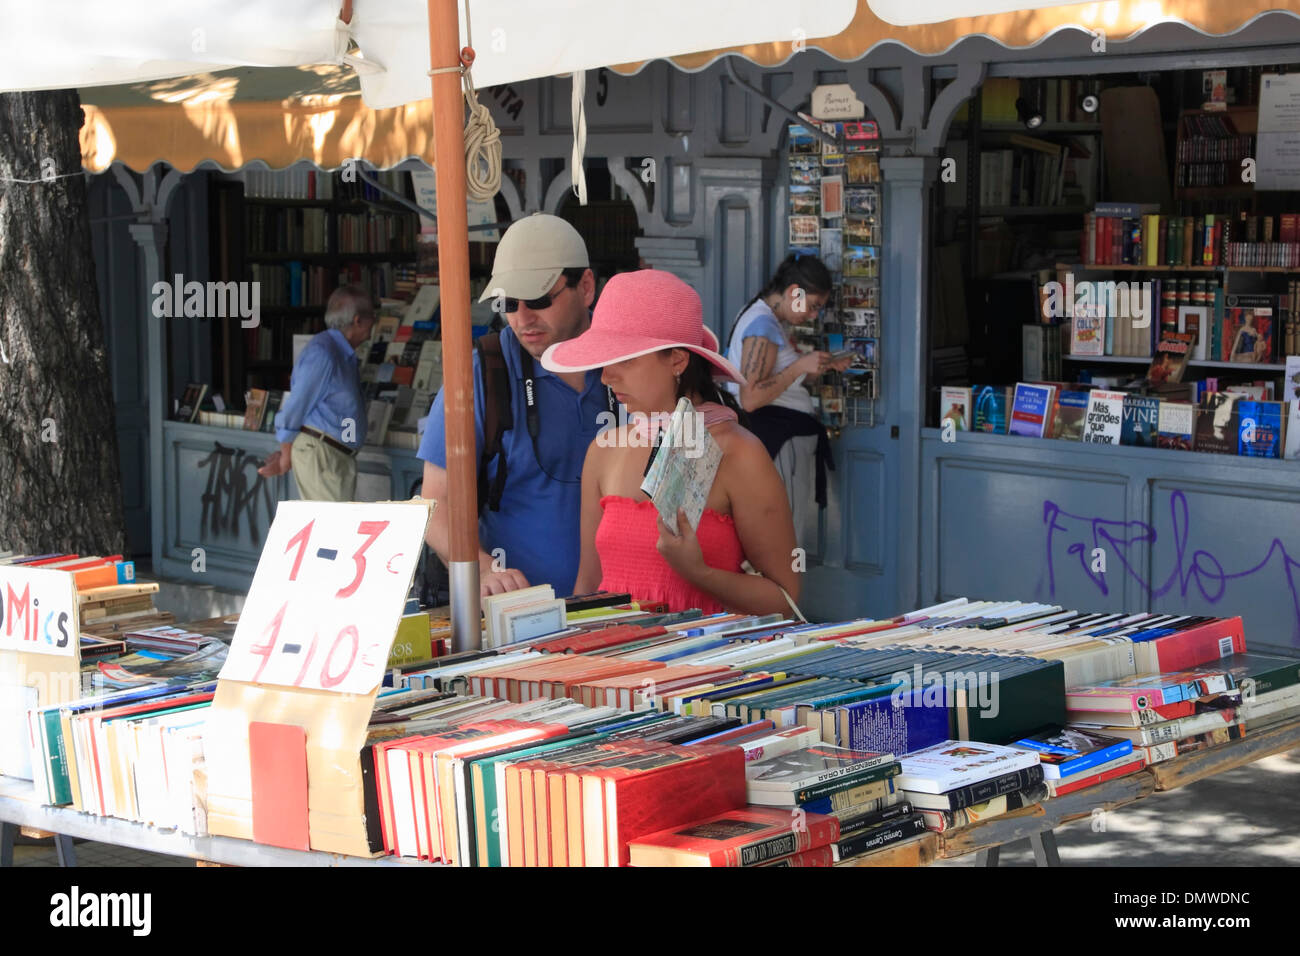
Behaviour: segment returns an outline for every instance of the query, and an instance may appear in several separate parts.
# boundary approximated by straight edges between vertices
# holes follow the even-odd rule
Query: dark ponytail
[[[676,399],[697,394],[702,402],[712,402],[723,405],[736,412],[742,426],[746,426],[748,417],[729,390],[720,386],[713,377],[713,365],[701,356],[688,350],[688,364],[681,375],[677,386]]]
[[[783,260],[767,283],[741,310],[734,321],[728,336],[728,344],[734,335],[736,325],[741,317],[755,302],[774,293],[781,293],[792,284],[813,295],[829,295],[833,287],[832,276],[827,267],[817,256],[793,252]]]
[[[771,294],[782,292],[791,285],[795,285],[803,289],[807,294],[827,295],[832,291],[833,283],[831,274],[826,266],[818,257],[806,254],[792,253],[784,259],[773,276],[759,293],[755,300]]]

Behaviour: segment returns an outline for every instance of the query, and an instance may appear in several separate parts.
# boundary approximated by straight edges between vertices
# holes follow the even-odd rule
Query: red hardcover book
[[[603,824],[605,839],[594,847],[603,849],[607,866],[622,866],[630,863],[629,841],[666,828],[709,817],[746,805],[746,788],[743,750],[733,746],[714,747],[701,745],[688,749],[694,759],[651,770],[628,774],[600,773],[594,775],[602,785],[603,808],[591,805],[587,799],[588,781],[584,778],[583,799],[584,833],[588,823]],[[593,841],[584,841],[589,863],[593,856]]]
[[[389,778],[388,767],[389,752],[394,750],[411,751],[427,746],[436,748],[440,743],[451,743],[478,736],[482,736],[489,732],[480,725],[468,725],[434,735],[416,736],[384,741],[374,746],[374,756],[376,767],[376,785],[379,791],[381,826],[385,852],[391,854],[397,853],[396,819],[393,781]],[[408,786],[401,796],[404,802],[414,804],[420,789],[418,785]],[[402,758],[409,762],[409,753]]]
[[[1057,786],[1053,781],[1053,788],[1052,797],[1059,797],[1110,780],[1134,773],[1144,768],[1146,764],[1146,755],[1135,752],[1133,761],[1123,765],[1098,774],[1088,775],[1086,771],[1081,772],[1079,778],[1067,778],[1068,782],[1064,782]]]
[[[306,750],[306,730],[300,726],[254,721],[249,723],[249,752],[251,783],[253,839],[259,843],[306,851],[310,849],[308,817],[308,780]]]
[[[106,561],[115,561],[122,560],[121,554],[107,558],[99,558],[99,557],[83,559],[63,567],[59,570],[70,571],[76,571],[99,566]]]
[[[829,845],[804,851],[793,856],[767,863],[757,864],[762,867],[829,867],[834,865],[834,848]]]
[[[629,861],[636,866],[699,866],[722,867],[755,866],[792,856],[814,848],[826,847],[839,838],[839,821],[838,817],[813,814],[797,814],[783,808],[747,806],[633,839],[629,844]]]
[[[552,640],[540,645],[534,645],[535,649],[551,653],[572,653],[581,654],[596,650],[648,639],[668,633],[664,627],[642,627],[627,625],[606,628],[583,634],[570,635]]]
[[[1241,616],[1211,622],[1149,641],[1135,643],[1134,651],[1141,673],[1171,673],[1209,663],[1234,653],[1245,653],[1244,627]]]
[[[738,726],[732,729],[710,737],[705,741],[694,744],[686,744],[686,746],[715,745],[728,745],[761,735],[766,736],[776,731],[774,721],[765,719]]]
[[[75,554],[60,554],[54,556],[33,561],[26,564],[25,567],[32,568],[40,567],[53,564],[59,564],[76,559],[79,556]]]

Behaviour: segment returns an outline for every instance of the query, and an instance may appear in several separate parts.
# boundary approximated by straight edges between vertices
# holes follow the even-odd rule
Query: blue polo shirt
[[[601,412],[608,412],[607,391],[600,381],[600,369],[588,371],[581,396],[534,359],[533,372],[539,423],[536,455],[528,433],[520,347],[511,328],[501,332],[503,354],[511,381],[512,426],[502,437],[508,473],[498,512],[485,507],[478,527],[483,550],[505,549],[504,565],[520,570],[531,584],[552,584],[558,597],[572,594],[578,568],[580,544],[581,471],[587,450],[599,429]],[[433,403],[417,457],[440,467],[446,468],[444,392],[440,390]],[[478,352],[474,350],[473,365],[476,470],[482,453],[484,404]],[[489,481],[496,476],[496,458],[488,466]]]

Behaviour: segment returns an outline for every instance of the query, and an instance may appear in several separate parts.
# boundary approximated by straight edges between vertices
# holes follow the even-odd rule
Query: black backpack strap
[[[478,498],[479,514],[486,507],[498,512],[507,477],[507,469],[503,441],[504,435],[513,425],[510,391],[509,372],[505,362],[499,333],[492,333],[480,337],[476,342],[479,358],[479,368],[484,400],[484,419],[483,424],[484,444],[478,470]],[[488,467],[493,458],[497,458],[497,471],[489,486]]]

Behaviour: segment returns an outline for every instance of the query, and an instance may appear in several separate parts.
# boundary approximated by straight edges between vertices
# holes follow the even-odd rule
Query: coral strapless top
[[[673,612],[697,607],[708,614],[726,610],[715,597],[690,585],[660,555],[656,547],[659,536],[657,524],[658,513],[652,501],[638,502],[626,497],[609,495],[601,498],[602,516],[594,539],[602,568],[601,590],[630,593],[634,600],[664,602]],[[740,572],[745,558],[732,517],[706,508],[696,532],[706,565],[723,570]]]

